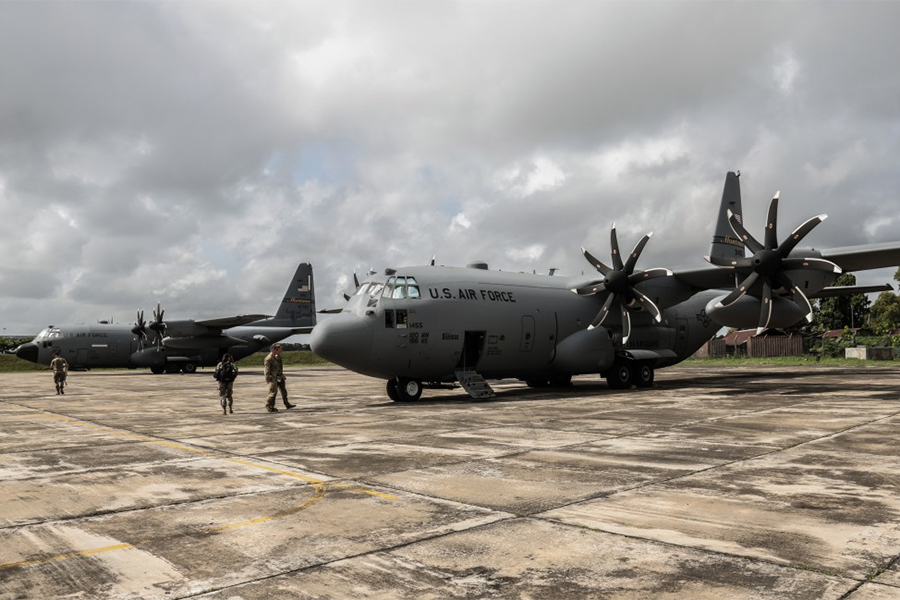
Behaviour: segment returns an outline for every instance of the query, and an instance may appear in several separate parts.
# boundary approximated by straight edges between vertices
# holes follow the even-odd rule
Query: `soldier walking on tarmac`
[[[296,405],[291,404],[288,400],[283,371],[283,365],[281,356],[282,346],[276,343],[271,346],[270,352],[266,357],[264,363],[264,373],[266,382],[269,384],[269,392],[267,398],[266,408],[268,412],[277,412],[275,405],[276,394],[280,390],[283,402],[286,409],[292,408]]]
[[[53,358],[50,363],[50,367],[54,375],[54,381],[57,395],[64,395],[64,386],[65,388],[68,369],[68,364],[66,360],[60,356],[59,352],[54,352]]]
[[[232,356],[228,353],[224,353],[214,372],[214,377],[218,382],[218,388],[223,414],[233,413],[233,385],[238,373],[238,367],[234,362]]]

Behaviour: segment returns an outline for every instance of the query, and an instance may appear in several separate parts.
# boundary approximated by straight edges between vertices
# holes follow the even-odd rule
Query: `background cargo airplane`
[[[756,240],[742,225],[739,173],[728,173],[710,253],[706,259],[715,266],[674,271],[664,268],[638,270],[635,265],[651,235],[644,236],[628,256],[621,256],[614,224],[611,233],[611,260],[609,266],[582,248],[583,255],[599,273],[593,276],[566,277],[492,271],[482,262],[463,268],[419,266],[388,270],[363,282],[340,313],[319,323],[309,340],[315,354],[357,372],[387,380],[387,395],[398,402],[418,399],[424,387],[436,387],[457,381],[475,398],[494,395],[485,379],[519,378],[531,386],[568,384],[574,374],[599,373],[615,388],[651,386],[655,369],[673,365],[692,355],[723,326],[784,327],[813,316],[808,298],[891,289],[886,286],[828,288],[839,272],[900,265],[900,242],[820,251],[796,249],[798,243],[826,217],[822,214],[805,222],[779,243],[777,231],[778,194],[770,203],[763,242]]]
[[[263,315],[245,315],[197,321],[191,320],[164,320],[164,311],[158,305],[153,315],[154,320],[148,323],[143,320],[143,311],[139,311],[134,325],[100,323],[93,325],[50,326],[41,331],[32,341],[19,346],[15,353],[20,358],[42,364],[49,364],[55,352],[59,352],[73,368],[110,367],[149,367],[153,373],[195,372],[197,366],[214,366],[226,351],[238,360],[291,335],[310,332],[315,324],[315,304],[312,266],[308,263],[300,263],[273,319]]]

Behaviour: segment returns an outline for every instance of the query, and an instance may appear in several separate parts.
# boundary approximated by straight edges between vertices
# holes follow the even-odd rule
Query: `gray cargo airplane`
[[[777,194],[770,204],[763,243],[748,233],[742,224],[739,173],[728,173],[709,257],[712,266],[674,271],[663,268],[640,270],[635,267],[650,234],[643,237],[628,256],[621,256],[615,226],[611,230],[611,263],[610,267],[582,248],[583,255],[600,275],[572,277],[492,271],[482,262],[459,268],[426,265],[387,270],[362,282],[340,313],[318,323],[309,341],[315,354],[357,372],[387,380],[387,396],[396,401],[418,400],[424,387],[444,387],[457,381],[474,398],[494,396],[485,379],[518,378],[533,387],[569,384],[574,374],[600,373],[613,388],[647,387],[653,383],[655,369],[671,366],[692,355],[723,326],[783,327],[813,316],[808,298],[884,290],[891,286],[828,287],[842,270],[861,270],[900,265],[900,242],[820,251],[795,249],[797,245],[825,216],[811,218],[779,244],[777,234]]]
[[[143,311],[139,311],[134,325],[103,323],[87,325],[48,326],[30,342],[20,345],[15,352],[19,358],[42,364],[49,364],[55,352],[59,352],[72,368],[113,367],[150,368],[153,373],[193,373],[197,367],[215,365],[226,351],[238,360],[291,335],[310,332],[315,324],[315,303],[312,265],[300,263],[273,318],[263,315],[244,315],[206,320],[164,320],[164,311],[158,305],[153,314],[154,321],[144,322]]]

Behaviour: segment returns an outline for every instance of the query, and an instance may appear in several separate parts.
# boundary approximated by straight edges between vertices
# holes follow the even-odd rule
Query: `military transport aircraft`
[[[340,313],[320,322],[309,339],[315,354],[357,372],[387,380],[387,395],[396,401],[418,400],[424,387],[443,387],[458,381],[471,396],[481,398],[494,395],[485,379],[518,378],[533,387],[568,384],[574,374],[600,373],[613,388],[650,387],[656,369],[673,365],[692,355],[723,326],[768,328],[788,326],[813,315],[808,298],[883,290],[891,286],[828,287],[840,272],[900,265],[900,242],[820,251],[796,249],[797,244],[826,217],[822,214],[805,222],[779,243],[777,232],[778,193],[771,202],[762,243],[743,228],[738,172],[728,173],[708,261],[714,265],[695,269],[635,268],[650,233],[642,238],[627,257],[620,254],[615,224],[611,232],[611,265],[607,265],[585,249],[581,250],[598,275],[573,277],[492,271],[482,262],[458,268],[427,265],[387,270],[362,282]]]
[[[151,323],[144,322],[143,311],[139,311],[134,325],[102,323],[91,325],[48,326],[30,342],[20,345],[15,352],[19,358],[48,365],[57,351],[68,361],[71,368],[111,367],[149,367],[153,373],[193,373],[197,366],[215,365],[226,351],[238,360],[291,335],[310,332],[315,324],[315,303],[312,265],[300,263],[273,318],[263,315],[245,315],[205,320],[164,320],[164,310],[157,306]]]

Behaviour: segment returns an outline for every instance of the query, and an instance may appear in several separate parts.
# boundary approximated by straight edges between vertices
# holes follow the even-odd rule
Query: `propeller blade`
[[[807,322],[812,323],[814,317],[812,307],[807,297],[799,288],[795,288],[794,293],[794,301],[800,308],[806,310],[806,315],[805,315]]]
[[[764,280],[761,300],[760,317],[757,329],[756,335],[758,335],[768,328],[771,320],[773,306],[772,295],[772,290],[768,282]]]
[[[737,288],[716,304],[716,308],[726,307],[732,304],[745,295],[750,288],[755,284],[759,276],[757,272],[754,271],[745,278]]]
[[[652,231],[643,237],[635,246],[627,260],[624,266],[624,270],[629,275],[633,273],[636,263],[639,258],[641,253],[652,235]]]
[[[748,268],[752,266],[752,258],[738,257],[732,258],[712,256],[704,256],[704,259],[711,264],[721,267],[730,268]]]
[[[356,289],[359,289],[360,285],[359,279],[358,278],[355,272],[353,274],[353,278],[354,284]]]
[[[640,282],[661,277],[668,277],[673,276],[673,272],[671,270],[664,268],[654,268],[643,271],[639,271],[629,276],[628,280],[630,285],[635,285]]]
[[[767,221],[765,233],[765,249],[774,249],[778,247],[777,236],[777,216],[780,191],[775,193],[775,194],[770,203],[768,210]]]
[[[624,266],[621,257],[618,242],[617,240],[616,227],[615,223],[613,223],[610,236],[611,254],[612,256],[613,268],[617,270],[623,270]]]
[[[629,311],[624,303],[620,302],[620,306],[622,321],[622,343],[626,344],[630,336],[631,330],[631,321]]]
[[[730,209],[727,212],[729,223],[733,231],[751,252],[754,254],[765,248],[755,238],[746,231],[742,224],[739,216],[734,214]]]
[[[588,261],[598,271],[605,276],[612,270],[601,261],[594,256],[582,246],[581,250],[583,254]]]
[[[819,224],[827,218],[827,214],[821,214],[810,219],[795,229],[791,236],[781,243],[777,250],[784,256],[788,256],[801,240]]]
[[[615,294],[610,294],[606,300],[592,323],[589,325],[588,330],[590,330],[601,325],[609,314],[612,303],[616,296]]]
[[[351,296],[344,292],[342,292],[343,298],[344,296],[345,301],[349,301],[351,297]]]
[[[600,283],[587,286],[581,288],[573,289],[573,293],[582,296],[592,295],[601,292],[606,291],[606,286],[605,282],[600,282]]]
[[[813,258],[802,258],[789,259],[791,258],[782,260],[782,265],[785,270],[797,270],[806,269],[838,274],[842,273],[842,269],[836,264],[825,259]]]
[[[644,310],[651,314],[656,322],[661,322],[661,313],[657,306],[645,295],[635,290],[632,290],[635,298],[642,306]]]

